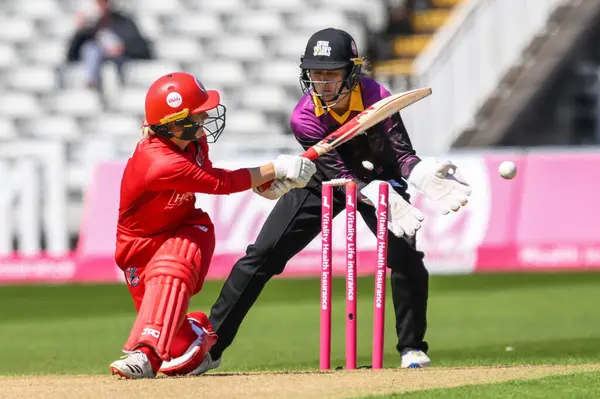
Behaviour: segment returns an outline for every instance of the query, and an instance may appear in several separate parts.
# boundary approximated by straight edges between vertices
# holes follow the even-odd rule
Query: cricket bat
[[[305,151],[301,156],[313,160],[324,154],[349,141],[355,137],[366,132],[370,128],[410,105],[430,95],[432,92],[431,88],[420,88],[409,91],[389,96],[375,103],[357,115],[318,143]],[[271,186],[272,180],[257,188],[258,192],[262,192]]]

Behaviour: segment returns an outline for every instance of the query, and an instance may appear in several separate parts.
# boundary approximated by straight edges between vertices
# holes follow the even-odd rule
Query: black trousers
[[[224,285],[216,302],[211,309],[210,322],[220,338],[211,350],[211,357],[216,360],[233,341],[244,318],[258,297],[266,283],[275,275],[282,273],[287,262],[310,243],[321,231],[321,196],[320,189],[312,188],[304,188],[292,190],[280,198],[264,224],[254,244],[247,247],[246,255],[236,263]],[[414,246],[395,236],[390,232],[388,236],[388,266],[391,270],[391,288],[396,319],[397,348],[399,352],[408,347],[428,351],[428,346],[424,339],[426,328],[426,317],[429,276],[423,262],[423,253],[416,250]],[[359,202],[357,209],[372,232],[376,234],[377,217],[373,206]],[[339,192],[334,197],[334,215],[338,214],[345,208],[343,192]]]

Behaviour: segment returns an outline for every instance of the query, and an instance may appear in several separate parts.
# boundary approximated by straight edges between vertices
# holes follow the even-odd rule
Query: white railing
[[[453,12],[448,22],[434,36],[430,44],[415,61],[415,86],[432,88],[434,94],[402,112],[415,147],[419,151],[435,155],[448,152],[455,138],[475,123],[475,115],[485,101],[496,89],[504,74],[513,66],[519,64],[523,51],[534,37],[544,32],[549,15],[560,5],[571,0],[464,0]]]
[[[13,240],[17,242],[17,252],[24,255],[36,255],[40,253],[42,240],[46,242],[46,250],[49,255],[61,255],[68,253],[67,198],[66,176],[67,172],[65,148],[60,142],[44,142],[29,140],[0,143],[0,256],[13,254]]]

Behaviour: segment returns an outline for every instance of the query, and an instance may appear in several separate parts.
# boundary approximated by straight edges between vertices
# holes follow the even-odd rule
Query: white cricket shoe
[[[419,368],[426,367],[430,365],[430,358],[423,351],[410,348],[407,348],[402,352],[401,357],[401,368]]]
[[[130,352],[124,351],[127,354],[120,360],[113,362],[109,367],[113,375],[117,374],[124,378],[131,379],[154,378],[156,375],[146,354],[138,350]]]
[[[203,361],[195,370],[191,371],[188,375],[195,375],[193,376],[201,375],[213,369],[215,369],[219,367],[221,363],[221,358],[214,360],[212,358],[209,351],[207,353]]]

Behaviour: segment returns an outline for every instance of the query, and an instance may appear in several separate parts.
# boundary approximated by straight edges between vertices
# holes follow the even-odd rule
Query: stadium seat
[[[0,92],[0,109],[3,116],[16,117],[29,117],[33,115],[41,113],[41,106],[39,101],[35,95],[27,93],[15,91],[3,90],[5,91]]]
[[[325,9],[318,12],[312,12],[305,11],[300,13],[294,14],[291,19],[293,27],[303,30],[315,31],[329,27],[340,28],[349,24],[348,20],[344,14],[331,10]],[[305,40],[309,40],[307,36]]]
[[[228,136],[251,134],[257,134],[265,131],[268,126],[268,121],[265,115],[259,112],[246,110],[238,110],[237,112],[229,114],[227,117],[226,131]]]
[[[241,60],[246,61],[253,61],[265,59],[267,53],[263,42],[258,36],[241,35],[237,36],[229,35],[214,39],[212,49],[215,54],[220,58]]]
[[[15,47],[7,43],[0,43],[0,68],[5,68],[14,65],[19,65],[20,63],[19,57]]]
[[[37,115],[33,118],[29,118],[23,122],[24,130],[31,135],[46,139],[51,139],[72,140],[78,138],[82,133],[82,132],[75,119],[62,115]]]
[[[0,42],[14,43],[13,44],[26,42],[36,36],[34,23],[31,19],[13,18],[3,19],[3,21],[0,25]]]
[[[255,35],[270,35],[277,34],[286,29],[285,23],[281,15],[277,13],[269,12],[265,10],[259,10],[235,15],[228,25],[228,31],[244,32]]]
[[[276,60],[267,60],[257,66],[255,74],[259,81],[263,82],[266,84],[275,84],[283,86],[294,86],[298,85],[298,78],[301,71],[299,67],[299,62],[282,60]]]
[[[145,95],[146,97],[147,88],[138,88],[126,87],[118,97],[112,102],[107,105],[110,111],[122,113],[130,113],[136,115],[144,114]],[[143,120],[141,117],[140,122]]]
[[[375,1],[366,3],[362,0],[329,0],[319,7],[334,10],[354,11],[359,12],[365,11],[372,12],[376,8],[381,7],[378,5],[383,2]]]
[[[216,60],[211,62],[199,65],[190,72],[194,73],[203,83],[208,88],[213,88],[219,86],[236,86],[245,84],[247,79],[245,72],[241,64],[238,62],[230,60]]]
[[[25,1],[16,1],[12,3],[11,11],[17,13],[22,18],[28,19],[30,18],[34,19],[63,20],[67,16],[55,1],[43,0],[27,0]]]
[[[221,104],[225,106],[227,110],[227,119],[233,113],[237,112],[239,108],[239,101],[235,87],[231,88],[231,89],[226,86],[215,85],[205,86],[209,90],[216,90],[220,95],[220,100]]]
[[[6,117],[0,117],[0,140],[6,140],[14,138],[18,136],[17,129],[14,120]]]
[[[47,39],[59,39],[68,42],[75,32],[75,27],[72,20],[71,19],[63,21],[62,23],[56,23],[56,21],[48,20],[39,21],[38,25],[39,33],[36,37]]]
[[[162,27],[157,16],[143,13],[140,13],[135,17],[136,23],[142,35],[147,38],[156,42],[160,42],[162,33]]]
[[[184,36],[169,36],[160,39],[155,45],[155,50],[157,58],[179,62],[196,62],[204,57],[204,51],[198,40]]]
[[[167,26],[167,30],[175,34],[186,35],[186,36],[202,38],[215,38],[223,33],[223,25],[220,17],[216,14],[203,13],[195,14],[186,13],[186,14],[181,13],[172,16]]]
[[[99,97],[97,93],[86,89],[68,89],[52,93],[46,100],[46,104],[49,110],[53,112],[65,115],[69,115],[75,117],[82,117],[94,115],[98,113],[103,108]]]
[[[137,60],[126,63],[125,68],[126,73],[125,76],[126,82],[128,86],[147,88],[157,79],[162,76],[169,73],[179,71],[182,69],[180,64],[174,61],[170,61],[166,60],[162,61],[150,61]]]
[[[17,91],[32,92],[32,93],[45,94],[53,91],[56,87],[56,75],[54,70],[50,67],[40,65],[36,66],[23,66],[10,70],[7,74],[7,86]]]
[[[114,113],[106,112],[88,119],[84,124],[86,133],[96,135],[103,135],[107,137],[122,136],[139,136],[141,125],[143,121],[143,117],[138,117],[134,115],[125,113]]]
[[[384,29],[387,22],[387,11],[384,2],[380,1],[376,1],[366,2],[362,0],[329,0],[321,4],[320,9],[325,9],[331,11],[341,11],[356,18],[362,19],[366,23],[368,28],[372,31],[380,31]],[[360,37],[354,37],[357,41],[361,39]]]
[[[30,42],[23,45],[21,52],[21,57],[29,63],[42,64],[50,66],[57,66],[63,63],[66,59],[67,43],[61,40],[39,40],[41,41]],[[0,54],[0,59],[2,58]]]
[[[255,0],[254,4],[257,9],[264,9],[274,11],[286,12],[290,13],[305,10],[307,6],[306,0],[288,0],[284,1],[262,0]]]
[[[187,3],[191,9],[192,9],[196,12],[201,13],[207,12],[223,14],[233,14],[242,13],[247,6],[247,0],[217,0],[219,1],[211,0],[188,0]]]
[[[273,85],[250,85],[252,86],[247,86],[240,91],[240,103],[243,108],[274,112],[286,112],[291,113],[295,100],[289,98],[281,87]]]
[[[272,38],[269,42],[269,48],[273,50],[274,58],[281,59],[287,59],[295,61],[299,65],[301,56],[304,52],[307,43],[310,37],[315,32],[307,30],[297,32],[294,34],[288,34],[278,35]]]
[[[149,1],[143,0],[133,0],[131,6],[135,8],[137,14],[141,13],[158,16],[163,15],[167,15],[172,14],[174,10],[184,10],[184,4],[178,0]]]

